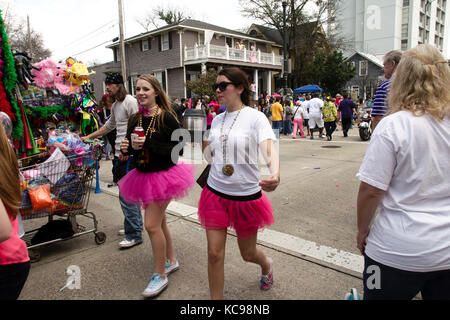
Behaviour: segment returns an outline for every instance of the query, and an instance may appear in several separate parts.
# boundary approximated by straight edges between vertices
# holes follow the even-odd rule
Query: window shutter
[[[166,75],[164,70],[162,73],[162,85],[164,90],[166,91]]]
[[[151,48],[152,38],[150,38],[146,41],[148,41],[148,49],[151,50]]]
[[[168,33],[169,43],[169,50],[172,49],[172,32],[170,32]]]
[[[162,42],[161,35],[158,35],[158,44],[159,50],[161,53],[162,47],[162,43],[161,40]]]
[[[140,43],[140,50],[142,53],[143,49],[143,40],[141,40]]]

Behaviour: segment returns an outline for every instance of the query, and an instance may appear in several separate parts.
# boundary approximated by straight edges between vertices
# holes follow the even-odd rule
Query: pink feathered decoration
[[[35,76],[34,81],[38,87],[43,88],[47,88],[52,89],[56,88],[63,95],[68,95],[79,92],[79,88],[75,87],[71,88],[69,83],[63,78],[64,70],[67,66],[66,65],[57,63],[49,58],[35,64],[36,67],[42,70],[32,70],[33,75]]]

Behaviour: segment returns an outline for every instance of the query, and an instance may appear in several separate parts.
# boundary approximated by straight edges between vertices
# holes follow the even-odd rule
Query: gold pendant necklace
[[[227,158],[226,154],[227,148],[227,144],[228,138],[232,128],[238,117],[241,111],[243,106],[241,106],[241,108],[238,112],[229,128],[228,134],[225,137],[223,134],[223,130],[225,119],[228,113],[229,112],[226,112],[223,118],[222,124],[220,132],[220,140],[222,144],[223,148],[222,147],[223,155],[223,159],[225,164],[222,169],[222,173],[226,176],[232,176],[234,173],[234,168],[231,164],[227,164]]]

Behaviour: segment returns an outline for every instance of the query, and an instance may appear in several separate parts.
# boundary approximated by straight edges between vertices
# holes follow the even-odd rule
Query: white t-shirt
[[[324,103],[321,99],[317,98],[314,98],[310,100],[308,104],[309,112],[309,117],[314,116],[316,117],[321,116],[322,112],[321,110],[324,105]]]
[[[208,140],[213,155],[213,161],[207,182],[209,186],[218,191],[228,195],[243,196],[255,194],[262,189],[259,185],[260,179],[260,173],[258,168],[259,148],[259,144],[263,141],[270,139],[275,141],[276,137],[266,116],[262,113],[249,107],[245,107],[241,111],[231,130],[229,129],[238,111],[230,113],[226,112],[217,115],[213,120]],[[234,168],[234,173],[230,177],[223,174],[222,169],[225,164],[223,158],[223,146],[220,140],[220,132],[224,116],[225,118],[222,135],[227,135],[229,131],[226,156],[227,159],[226,164],[231,164]]]
[[[302,110],[303,110],[301,105],[296,105],[293,107],[294,119],[302,119]]]
[[[115,143],[115,156],[119,158],[120,152],[120,144],[126,135],[128,125],[128,121],[131,116],[139,111],[139,107],[136,98],[128,94],[122,102],[118,101],[114,102],[111,109],[111,114],[109,119],[104,126],[109,132],[115,129],[117,130],[116,138]]]
[[[305,119],[309,119],[308,106],[310,100],[306,100],[302,102],[301,107],[303,112],[304,118]]]
[[[407,111],[400,111],[382,119],[376,128],[357,177],[362,181],[387,192],[378,208],[380,213],[375,217],[368,239],[365,252],[372,259],[388,266],[403,270],[417,272],[426,272],[450,269],[450,116],[441,121],[437,121],[428,115],[416,116]]]

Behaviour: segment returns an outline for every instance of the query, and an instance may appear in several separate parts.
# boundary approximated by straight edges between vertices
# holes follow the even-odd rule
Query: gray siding
[[[379,82],[378,78],[383,75],[382,68],[358,54],[356,54],[348,60],[351,62],[355,62],[356,72],[356,76],[346,83],[346,88],[355,86],[359,87],[360,96],[363,97],[364,95],[363,91],[365,85],[366,89],[366,94],[371,95],[374,90]],[[368,75],[364,77],[365,76],[359,76],[359,62],[363,60],[368,60]]]

